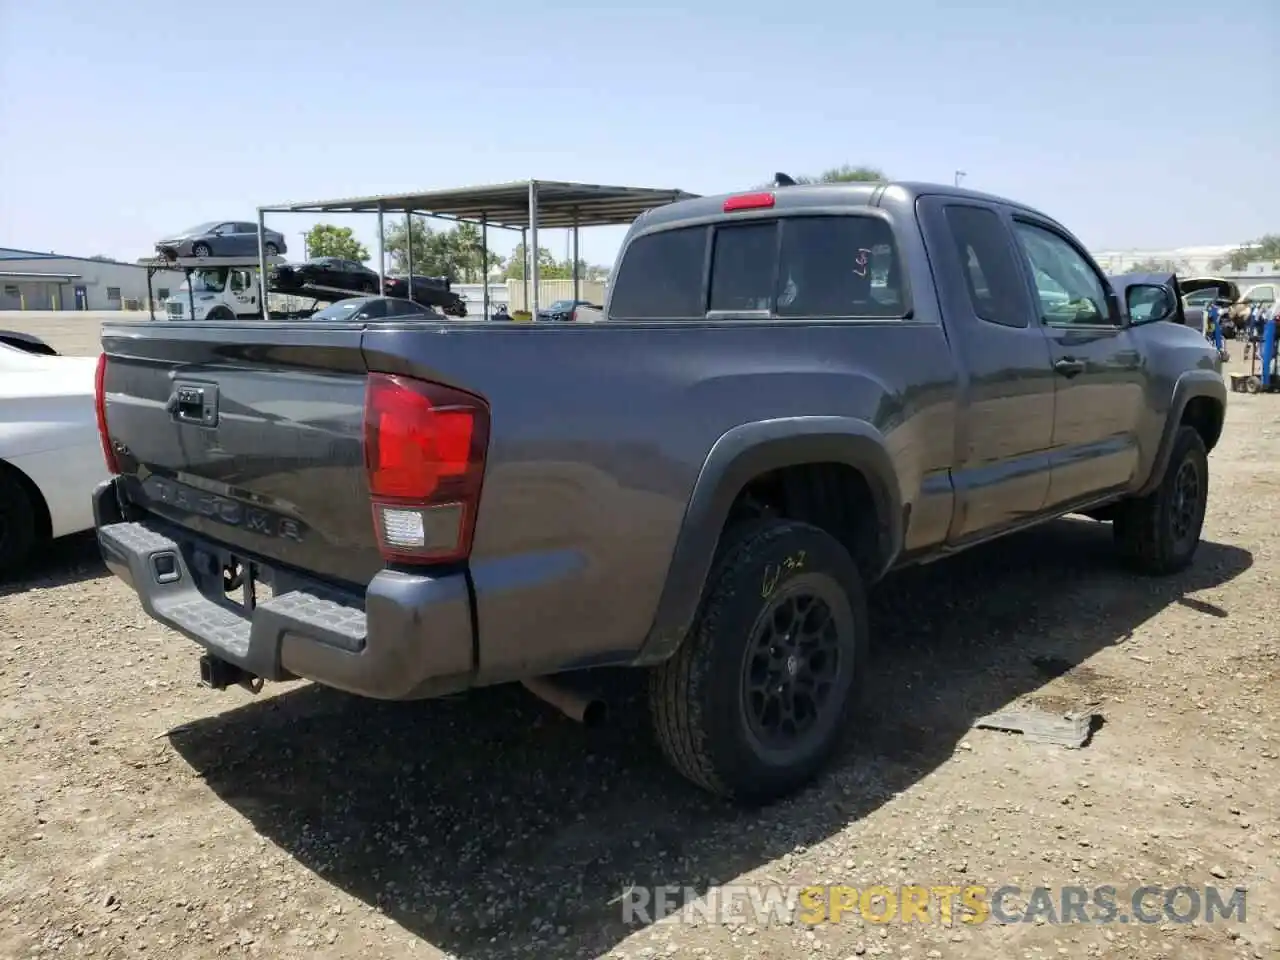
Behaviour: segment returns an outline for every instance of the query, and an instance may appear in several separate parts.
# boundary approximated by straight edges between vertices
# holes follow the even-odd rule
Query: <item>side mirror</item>
[[[1176,304],[1172,293],[1168,287],[1158,284],[1133,284],[1125,290],[1126,308],[1131,325],[1145,324],[1171,319],[1176,313]]]

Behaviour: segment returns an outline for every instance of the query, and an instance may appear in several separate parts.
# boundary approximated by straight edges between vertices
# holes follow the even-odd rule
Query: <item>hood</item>
[[[1206,276],[1181,279],[1179,282],[1183,296],[1208,289],[1216,289],[1221,297],[1233,301],[1238,300],[1240,295],[1239,287],[1233,282],[1224,278]]]

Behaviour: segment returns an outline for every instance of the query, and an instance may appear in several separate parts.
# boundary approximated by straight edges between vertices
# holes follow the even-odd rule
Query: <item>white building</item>
[[[1155,263],[1185,277],[1223,275],[1224,270],[1230,271],[1230,267],[1220,268],[1213,265],[1237,250],[1242,244],[1233,245],[1195,246],[1161,250],[1133,250],[1096,252],[1092,254],[1099,266],[1108,273],[1114,275],[1126,273],[1139,264]]]
[[[0,310],[103,310],[146,309],[148,296],[147,271],[144,266],[107,259],[76,257],[19,249],[0,247]],[[185,277],[180,270],[164,270],[156,273],[152,282],[155,297],[159,300],[178,290]]]

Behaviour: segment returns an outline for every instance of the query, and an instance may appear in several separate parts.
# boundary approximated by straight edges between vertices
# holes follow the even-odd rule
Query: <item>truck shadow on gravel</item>
[[[0,575],[0,599],[35,587],[48,588],[63,586],[105,577],[109,572],[102,560],[94,532],[89,531],[59,538],[35,554],[18,574]]]
[[[171,734],[174,746],[218,794],[265,836],[329,883],[364,902],[439,949],[463,958],[599,956],[644,927],[644,919],[623,922],[623,891],[630,885],[704,889],[825,839],[908,788],[947,760],[977,718],[1036,691],[1056,675],[1087,704],[1122,682],[1097,675],[1084,662],[1172,603],[1214,620],[1229,612],[1186,595],[1226,583],[1250,567],[1252,555],[1234,546],[1205,542],[1191,571],[1159,581],[1129,575],[1116,567],[1108,525],[1067,519],[889,580],[875,593],[873,674],[859,726],[875,732],[855,737],[824,778],[804,794],[759,812],[738,811],[700,793],[668,769],[651,744],[639,696],[607,728],[586,732],[514,686],[482,691],[464,697],[412,704],[369,703],[310,685],[200,721]]]

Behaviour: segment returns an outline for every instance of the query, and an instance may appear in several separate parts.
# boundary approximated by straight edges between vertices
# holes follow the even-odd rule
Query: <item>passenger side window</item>
[[[1117,326],[1118,318],[1113,315],[1107,297],[1107,289],[1101,278],[1074,246],[1052,231],[1023,222],[1016,222],[1015,232],[1037,278],[1037,292],[1042,317],[1046,323],[1056,326]],[[1040,278],[1042,272],[1050,283]]]
[[[707,227],[685,227],[653,233],[636,238],[627,247],[612,286],[609,313],[611,318],[620,320],[671,319],[702,319],[705,315],[702,280],[708,234]]]
[[[842,317],[893,318],[905,315],[906,297],[901,267],[890,226],[877,217],[856,214],[839,216],[802,216],[782,219],[782,237],[775,313],[780,317]]]
[[[232,270],[230,276],[230,289],[234,292],[240,292],[245,290],[247,286],[247,275],[244,271],[238,270]]]
[[[776,262],[778,227],[776,219],[759,222],[722,226],[715,231],[712,260],[709,310],[714,311],[768,311],[772,309],[774,268]]]
[[[948,205],[945,214],[948,228],[955,247],[975,315],[983,320],[1005,326],[1026,328],[1029,324],[1029,309],[1023,276],[1019,270],[1013,249],[999,215],[990,209],[965,205]]]

